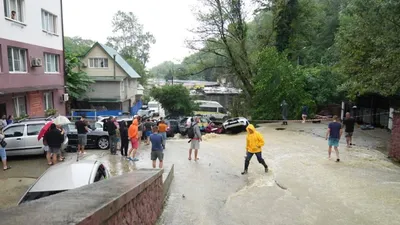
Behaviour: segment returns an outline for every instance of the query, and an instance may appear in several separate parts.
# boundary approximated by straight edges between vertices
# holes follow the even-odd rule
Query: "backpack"
[[[104,119],[103,126],[103,131],[107,131],[106,132],[108,131],[108,126],[107,128],[108,123],[108,119],[106,119],[105,121]]]
[[[188,128],[187,133],[188,137],[192,139],[196,136],[195,135],[194,126],[197,124],[194,124],[192,125]]]

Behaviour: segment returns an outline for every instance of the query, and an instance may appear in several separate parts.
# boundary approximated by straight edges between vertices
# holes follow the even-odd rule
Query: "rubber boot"
[[[245,164],[244,171],[240,174],[244,175],[248,173],[249,161],[247,160],[245,160]]]

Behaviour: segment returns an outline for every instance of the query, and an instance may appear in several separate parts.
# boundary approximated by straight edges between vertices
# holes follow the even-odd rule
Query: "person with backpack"
[[[196,161],[200,158],[198,158],[198,151],[200,148],[200,142],[202,141],[201,132],[199,127],[198,124],[200,121],[201,120],[197,117],[196,117],[189,127],[187,132],[188,136],[190,139],[188,143],[190,143],[189,156],[189,158],[187,159],[191,160],[192,158],[192,151],[194,148],[195,152],[194,154],[195,156],[194,160]]]

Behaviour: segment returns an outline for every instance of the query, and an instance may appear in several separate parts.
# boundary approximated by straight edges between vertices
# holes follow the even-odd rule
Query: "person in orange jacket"
[[[264,140],[262,136],[255,128],[252,124],[249,124],[246,129],[247,130],[246,147],[246,154],[244,170],[241,174],[243,175],[248,173],[248,169],[250,161],[253,155],[255,154],[259,163],[263,165],[265,169],[265,172],[268,172],[268,167],[265,161],[262,157],[262,148],[264,145]]]
[[[134,156],[136,155],[139,143],[138,136],[138,118],[134,119],[128,130],[128,136],[132,146],[128,154],[128,159],[134,161],[140,161]]]

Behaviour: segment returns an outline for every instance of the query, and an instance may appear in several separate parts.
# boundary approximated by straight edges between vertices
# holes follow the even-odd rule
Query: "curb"
[[[174,177],[174,164],[172,164],[171,169],[167,171],[164,170],[163,177],[163,201],[165,202],[169,194],[169,190],[173,179]]]

